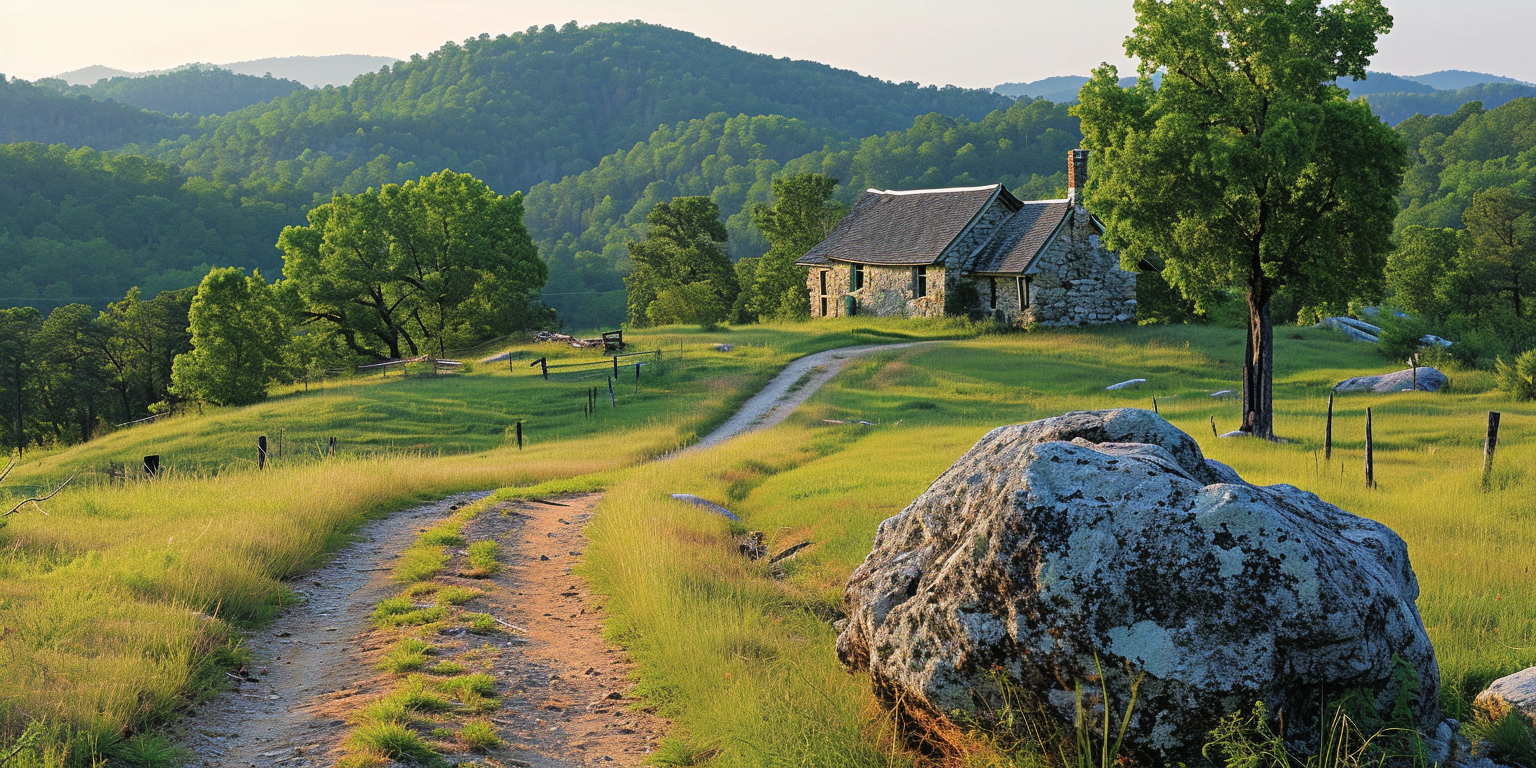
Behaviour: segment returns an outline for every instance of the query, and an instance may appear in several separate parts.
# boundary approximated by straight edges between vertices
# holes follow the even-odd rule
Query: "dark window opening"
[[[1029,288],[1030,286],[1028,277],[1020,277],[1016,279],[1019,296],[1019,308],[1022,310],[1029,307]]]
[[[820,298],[820,315],[824,317],[828,316],[828,298],[824,296]]]
[[[995,310],[997,307],[997,281],[996,277],[988,277],[989,289],[989,308]]]
[[[852,269],[851,290],[856,291],[864,288],[864,265],[860,264],[853,264]]]
[[[913,280],[914,285],[913,289],[915,298],[924,298],[927,294],[927,275],[925,266],[914,267]]]
[[[822,270],[819,274],[820,289],[819,293],[823,296],[826,296],[828,292],[828,271]]]

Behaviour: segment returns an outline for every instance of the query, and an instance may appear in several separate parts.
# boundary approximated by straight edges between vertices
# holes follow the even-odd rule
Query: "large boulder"
[[[1433,367],[1423,366],[1416,369],[1411,368],[1377,376],[1352,377],[1335,385],[1334,391],[1342,393],[1360,392],[1379,393],[1390,393],[1412,391],[1438,392],[1449,383],[1448,377]]]
[[[1272,713],[1282,713],[1291,738],[1314,726],[1320,698],[1363,687],[1386,709],[1402,686],[1393,682],[1394,656],[1408,661],[1418,678],[1415,724],[1433,734],[1438,724],[1439,669],[1415,605],[1418,587],[1403,540],[1383,525],[1357,517],[1292,486],[1250,486],[1228,467],[1205,459],[1193,439],[1148,410],[1124,409],[1078,413],[992,430],[905,510],[880,524],[873,551],[851,577],[844,594],[849,619],[838,640],[838,656],[851,668],[868,670],[877,693],[917,737],[940,743],[955,720],[985,722],[1009,687],[1023,691],[1070,723],[1076,683],[1097,692],[1101,666],[1115,716],[1127,710],[1130,679],[1144,674],[1125,744],[1138,754],[1176,760],[1196,756],[1220,717],[1264,701]]]

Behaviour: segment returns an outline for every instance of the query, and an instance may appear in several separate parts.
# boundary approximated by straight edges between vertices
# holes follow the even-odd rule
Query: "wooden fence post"
[[[1325,461],[1331,460],[1333,425],[1334,399],[1334,393],[1330,392],[1328,403],[1325,431],[1325,450],[1324,454]]]
[[[268,456],[268,438],[264,434],[258,437],[257,445],[258,451],[257,462],[259,471],[264,469]]]
[[[1367,488],[1375,488],[1374,469],[1374,458],[1372,422],[1372,409],[1368,406],[1365,433],[1365,476]]]
[[[523,433],[523,422],[519,420],[516,422],[515,429],[516,438],[518,449],[522,451],[524,442]]]
[[[327,455],[334,457],[336,453],[337,445],[337,438],[333,436],[328,438],[327,451]]]
[[[619,372],[619,367],[617,358],[618,356],[616,353],[612,358],[613,374],[613,378],[617,379]]]
[[[610,398],[610,406],[616,408],[616,401],[614,395],[614,390],[613,385],[614,379],[610,377],[607,382],[608,384],[608,391]]]
[[[1152,401],[1154,413],[1160,415],[1157,398],[1153,396]]]
[[[1211,417],[1210,422],[1211,429],[1214,437],[1219,437],[1219,436],[1214,417]]]
[[[529,367],[539,366],[544,380],[548,381],[547,357],[542,357],[530,363]]]
[[[1491,474],[1494,456],[1498,440],[1498,434],[1501,417],[1501,412],[1489,412],[1487,430],[1485,439],[1482,481],[1482,486],[1486,491],[1490,486]]]

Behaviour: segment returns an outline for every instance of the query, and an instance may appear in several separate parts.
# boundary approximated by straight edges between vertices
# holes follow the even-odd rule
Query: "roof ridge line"
[[[968,187],[935,188],[912,190],[879,190],[871,188],[865,190],[869,193],[893,195],[907,195],[978,191],[997,188],[1002,184],[996,184]]]

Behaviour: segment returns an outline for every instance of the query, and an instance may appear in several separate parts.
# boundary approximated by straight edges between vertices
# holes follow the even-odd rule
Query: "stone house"
[[[1006,324],[1060,326],[1121,322],[1135,320],[1136,273],[1121,269],[1119,255],[1100,246],[1103,225],[1082,206],[1082,191],[1087,175],[1087,150],[1075,149],[1068,155],[1069,197],[1063,200],[1021,201],[1001,185],[904,191],[868,190],[828,236],[795,263],[806,268],[812,318],[859,314],[914,317],[968,316],[974,319],[991,317]]]

